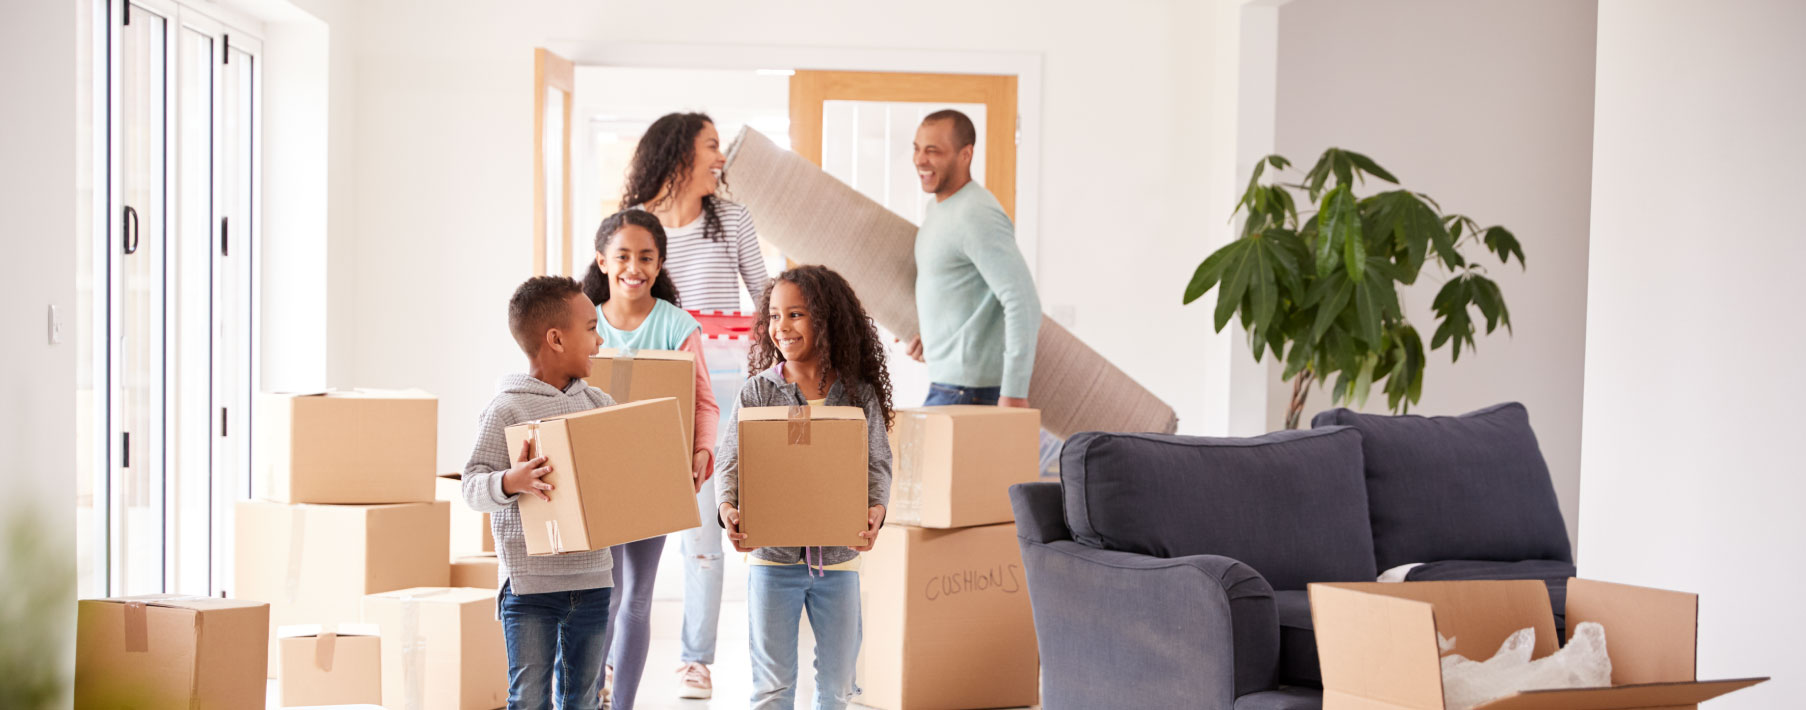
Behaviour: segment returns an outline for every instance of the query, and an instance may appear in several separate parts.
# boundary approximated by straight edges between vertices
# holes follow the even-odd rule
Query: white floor
[[[674,672],[679,659],[682,604],[676,600],[659,600],[654,602],[652,627],[653,631],[646,672],[638,694],[636,708],[643,710],[708,710],[748,707],[752,688],[748,650],[747,621],[744,594],[724,600],[718,641],[717,662],[712,669],[716,695],[711,701],[683,700],[676,697],[677,684]],[[802,640],[799,644],[799,669],[798,708],[809,709],[814,686],[811,670],[813,663],[811,636],[805,619],[802,626]],[[279,708],[276,692],[276,681],[271,680],[268,708]]]

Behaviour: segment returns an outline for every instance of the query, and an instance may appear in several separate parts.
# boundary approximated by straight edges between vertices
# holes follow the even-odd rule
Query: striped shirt
[[[744,206],[718,198],[713,199],[725,236],[718,242],[704,235],[706,216],[700,215],[691,223],[680,227],[666,228],[667,246],[665,269],[671,276],[677,288],[682,307],[689,310],[710,311],[746,311],[739,296],[742,283],[754,304],[764,290],[769,279],[750,212]]]

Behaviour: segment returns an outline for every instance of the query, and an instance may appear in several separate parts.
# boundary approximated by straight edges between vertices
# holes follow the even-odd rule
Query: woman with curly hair
[[[639,140],[628,171],[621,205],[650,212],[664,226],[667,242],[665,269],[683,296],[684,308],[701,311],[742,311],[741,286],[753,300],[767,288],[768,276],[748,209],[716,195],[726,182],[723,172],[726,163],[716,125],[703,113],[671,113],[655,121]],[[679,698],[708,699],[713,693],[709,666],[714,663],[724,573],[721,531],[714,519],[716,492],[712,482],[705,482],[696,499],[703,526],[680,534],[685,582],[681,658],[677,671]],[[731,403],[738,383],[726,382],[716,394],[718,400]]]
[[[795,705],[799,619],[806,609],[815,637],[816,696],[813,706],[819,710],[841,710],[857,695],[854,673],[860,642],[859,553],[872,549],[885,517],[891,479],[891,454],[886,432],[894,416],[883,342],[850,285],[838,273],[821,266],[804,266],[782,272],[762,296],[749,365],[757,373],[740,389],[739,407],[788,406],[853,406],[863,408],[868,426],[868,529],[859,534],[866,542],[858,547],[741,547],[746,535],[740,532],[737,425],[726,421],[717,450],[716,475],[721,493],[719,516],[737,550],[751,553],[748,600],[754,693],[750,706],[759,710],[788,709]]]

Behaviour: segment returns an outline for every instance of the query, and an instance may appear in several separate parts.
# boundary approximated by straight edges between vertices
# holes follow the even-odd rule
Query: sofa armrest
[[[1239,695],[1278,687],[1279,625],[1271,587],[1257,571],[1235,560],[1209,554],[1167,559],[1089,547],[1067,540],[1040,542],[1019,532],[1043,669],[1043,706],[1049,710],[1110,707],[1158,707],[1231,708]],[[1022,503],[1036,494],[1011,492]]]
[[[1019,538],[1039,543],[1067,540],[1071,537],[1064,518],[1062,485],[1055,481],[1014,484],[1008,489]]]

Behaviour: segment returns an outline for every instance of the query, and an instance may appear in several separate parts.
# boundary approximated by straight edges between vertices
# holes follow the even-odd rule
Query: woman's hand
[[[868,529],[859,533],[860,537],[868,539],[864,546],[856,546],[851,549],[860,552],[867,552],[873,549],[885,517],[886,509],[884,505],[875,505],[868,508]]]
[[[748,537],[740,529],[741,518],[739,509],[728,503],[722,503],[719,507],[720,516],[725,525],[725,530],[728,538],[737,552],[747,553],[757,548],[743,547],[742,542]]]

